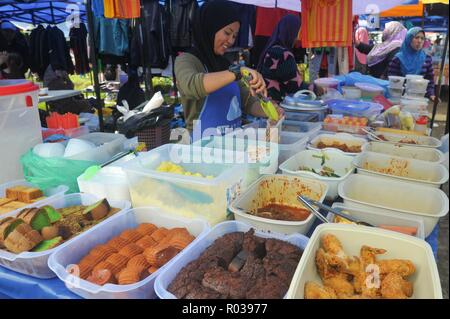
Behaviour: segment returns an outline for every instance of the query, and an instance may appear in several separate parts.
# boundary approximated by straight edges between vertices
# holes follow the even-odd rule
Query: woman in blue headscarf
[[[417,75],[423,75],[425,79],[430,81],[428,85],[426,95],[424,95],[432,100],[435,100],[434,83],[434,74],[432,64],[432,58],[424,52],[423,47],[425,40],[425,33],[423,29],[419,27],[414,27],[409,30],[400,50],[391,62],[389,66],[388,75],[392,75],[405,76],[410,74]]]

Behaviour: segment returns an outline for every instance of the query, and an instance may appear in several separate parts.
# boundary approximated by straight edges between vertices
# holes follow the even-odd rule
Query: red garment
[[[270,37],[277,24],[285,15],[290,14],[298,15],[298,12],[293,11],[279,8],[273,8],[257,7],[256,14],[256,19],[255,36],[266,36]]]

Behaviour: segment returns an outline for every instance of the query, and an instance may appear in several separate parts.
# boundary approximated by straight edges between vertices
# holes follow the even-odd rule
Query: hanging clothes
[[[41,70],[41,49],[40,51],[41,43],[41,33],[45,32],[45,28],[41,25],[40,24],[37,28],[33,29],[30,35],[30,68],[31,72],[41,74],[43,74],[45,70]]]
[[[122,19],[107,19],[103,17],[95,17],[94,28],[94,34],[96,43],[96,47],[100,54],[111,55],[122,57],[128,54],[129,50],[129,21]]]
[[[85,24],[81,23],[79,27],[75,27],[71,28],[70,33],[70,48],[72,49],[75,59],[75,70],[77,74],[85,74],[90,72],[88,53],[87,38],[88,32]]]
[[[159,68],[164,69],[167,67],[169,59],[171,46],[170,41],[167,36],[168,32],[168,16],[163,6],[159,4],[159,1],[155,0],[143,0],[143,36],[144,56],[145,66],[152,68]]]
[[[92,0],[92,10],[94,14],[94,16],[99,17],[103,17],[104,15],[104,0]]]
[[[104,0],[104,17],[112,19],[114,18],[121,19],[125,19],[140,18],[140,0]]]
[[[167,10],[169,11],[170,19],[170,36],[172,47],[183,48],[187,48],[191,47],[192,41],[192,24],[193,18],[195,13],[198,8],[198,4],[196,0],[170,0],[166,2]]]
[[[63,70],[70,74],[74,74],[74,67],[72,59],[70,55],[69,47],[66,40],[64,33],[60,29],[56,27],[52,27],[48,26],[46,30],[47,35],[49,63],[54,70]]]
[[[273,8],[257,7],[256,12],[256,23],[255,36],[265,36],[270,37],[275,27],[278,23],[285,15],[290,14],[298,14],[297,12],[289,10],[278,8]]]
[[[352,45],[352,0],[301,0],[302,10],[302,28],[301,32],[302,46],[306,48],[329,47],[348,47]]]

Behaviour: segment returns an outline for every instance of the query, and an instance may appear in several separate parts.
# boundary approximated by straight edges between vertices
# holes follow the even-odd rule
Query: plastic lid
[[[35,85],[33,82],[25,80],[0,80],[0,96],[12,95],[29,92],[35,91],[39,91],[39,86]]]
[[[340,82],[336,79],[331,77],[326,77],[328,78],[320,78],[315,80],[314,82],[316,85],[323,86],[337,86],[339,83]]]
[[[368,102],[362,101],[340,100],[329,100],[327,103],[332,110],[333,112],[340,111],[350,112],[354,111],[359,112],[363,112],[368,110],[371,108],[377,110],[382,110],[383,106],[378,103]]]
[[[359,83],[355,83],[355,86],[361,89],[362,90],[372,92],[377,92],[384,91],[383,87],[376,85],[375,84],[358,82]]]

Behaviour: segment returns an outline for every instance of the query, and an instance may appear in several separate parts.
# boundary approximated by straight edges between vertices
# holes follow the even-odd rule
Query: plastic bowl
[[[403,88],[404,83],[405,81],[405,77],[397,76],[388,76],[389,82],[389,86],[390,88],[394,88],[398,89]]]
[[[70,139],[67,145],[64,153],[64,157],[69,157],[82,153],[92,150],[96,148],[95,144],[89,141],[78,139]]]
[[[38,156],[46,158],[55,157],[63,157],[65,152],[65,148],[63,144],[57,143],[43,143],[36,145],[33,149],[33,153]]]
[[[339,82],[337,79],[330,77],[326,77],[328,78],[320,78],[315,80],[314,83],[315,84],[323,88],[332,88],[337,89]]]

